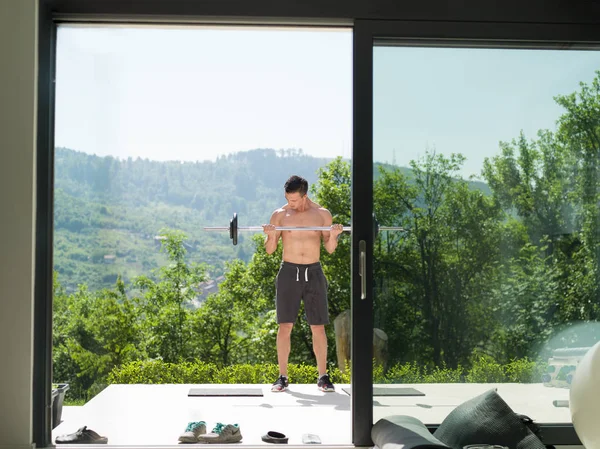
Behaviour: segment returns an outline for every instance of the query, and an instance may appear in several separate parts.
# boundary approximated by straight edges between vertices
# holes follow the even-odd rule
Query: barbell
[[[263,226],[238,226],[238,218],[237,213],[234,213],[232,218],[228,227],[204,227],[204,231],[229,231],[230,238],[235,246],[238,244],[238,231],[263,232]],[[274,230],[281,231],[329,231],[332,229],[328,226],[309,226],[305,227],[293,226],[276,226]],[[374,216],[373,219],[373,229],[374,237],[375,239],[379,231],[399,231],[403,232],[408,231],[404,228],[395,226],[379,226]],[[351,231],[351,226],[343,226],[343,231]]]

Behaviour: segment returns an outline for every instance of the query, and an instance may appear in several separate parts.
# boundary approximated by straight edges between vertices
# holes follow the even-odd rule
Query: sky
[[[554,96],[570,94],[580,89],[579,82],[590,83],[600,68],[600,51],[523,50],[375,47],[374,55],[374,160],[393,161],[404,166],[412,159],[422,158],[427,150],[443,154],[462,153],[467,159],[462,174],[466,176],[479,175],[485,158],[499,154],[499,141],[509,142],[518,138],[521,130],[528,139],[535,139],[539,129],[556,130],[556,122],[564,111],[554,100]]]
[[[85,28],[61,27],[58,34],[57,57],[56,144],[89,153],[142,157],[158,160],[214,160],[218,155],[257,148],[301,148],[310,155],[351,155],[352,119],[352,34],[348,31],[257,30],[231,29],[226,30],[201,29]]]
[[[352,34],[350,29],[311,29],[91,27],[59,26],[57,52],[55,144],[92,154],[160,160],[214,161],[219,155],[258,148],[297,148],[310,155],[321,157],[352,157]],[[461,152],[467,159],[462,171],[463,176],[479,175],[484,158],[498,154],[498,142],[516,139],[522,130],[528,138],[535,138],[539,129],[553,129],[562,112],[553,97],[578,91],[580,81],[589,83],[600,68],[600,52],[588,51],[375,47],[374,52],[374,160],[405,166],[432,150],[445,155]]]

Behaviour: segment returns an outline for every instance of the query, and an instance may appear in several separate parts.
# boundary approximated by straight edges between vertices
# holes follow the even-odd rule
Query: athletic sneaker
[[[318,380],[318,386],[319,390],[326,392],[332,392],[336,391],[334,386],[330,380],[328,374],[323,374]]]
[[[236,443],[242,441],[242,435],[240,430],[238,424],[229,424],[217,423],[211,434],[210,433],[198,436],[198,443],[221,444]]]
[[[281,392],[285,390],[286,390],[289,385],[288,379],[286,376],[280,375],[279,377],[272,386],[271,391],[276,392]]]
[[[201,434],[206,434],[206,425],[204,421],[197,422],[189,422],[184,432],[179,436],[179,442],[186,443],[198,443],[198,436],[203,435]]]

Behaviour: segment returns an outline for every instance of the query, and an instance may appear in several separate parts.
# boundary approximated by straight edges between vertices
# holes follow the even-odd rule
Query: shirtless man
[[[326,250],[330,253],[334,252],[337,246],[337,238],[343,230],[342,224],[332,225],[332,214],[308,198],[308,181],[298,176],[291,176],[284,185],[287,204],[273,212],[269,224],[263,225],[263,229],[266,235],[265,246],[267,254],[271,254],[276,250],[280,236],[283,243],[283,260],[276,279],[276,309],[279,328],[277,338],[277,350],[280,375],[272,387],[272,391],[278,392],[283,391],[288,387],[287,365],[291,346],[291,332],[299,311],[301,298],[304,302],[307,321],[311,328],[313,340],[313,350],[316,357],[319,376],[317,384],[321,391],[330,392],[336,390],[326,372],[327,344],[325,325],[329,323],[327,297],[327,281],[320,265],[320,248],[322,239]],[[319,226],[330,227],[331,231],[276,231],[275,226],[289,226],[306,227]]]

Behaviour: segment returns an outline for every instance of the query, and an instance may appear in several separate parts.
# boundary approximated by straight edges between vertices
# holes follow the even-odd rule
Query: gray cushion
[[[496,392],[492,389],[480,395],[461,404],[450,413],[434,433],[438,439],[454,449],[462,449],[465,445],[476,444],[486,444],[506,446],[512,449],[545,449],[544,444],[522,421]]]
[[[423,423],[414,417],[402,415],[394,415],[379,420],[373,427],[371,432],[371,436],[374,443],[379,449],[449,449],[448,447],[433,436]]]

